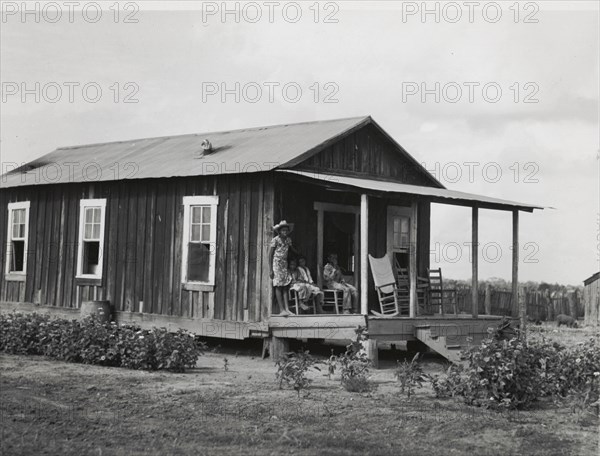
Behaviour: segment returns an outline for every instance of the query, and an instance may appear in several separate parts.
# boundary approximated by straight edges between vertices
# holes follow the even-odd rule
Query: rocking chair
[[[409,311],[409,305],[408,296],[398,288],[393,272],[391,262],[387,254],[381,258],[375,258],[369,254],[369,260],[376,290],[380,306],[380,312],[371,310],[374,316],[383,317],[391,317],[399,315],[401,311]]]

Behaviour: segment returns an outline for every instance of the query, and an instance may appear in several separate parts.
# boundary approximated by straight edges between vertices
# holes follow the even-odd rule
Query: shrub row
[[[557,398],[573,393],[586,396],[588,405],[597,401],[600,379],[600,349],[596,338],[591,338],[588,342],[569,348],[555,342],[550,342],[544,339],[525,343],[519,336],[509,340],[485,339],[480,346],[475,346],[465,351],[465,366],[450,366],[444,377],[434,377],[431,382],[438,397],[462,396],[466,404],[515,409],[524,408],[540,398],[549,396]]]
[[[14,313],[0,316],[0,351],[13,354],[42,355],[69,362],[152,370],[163,369],[181,373],[187,368],[193,368],[205,347],[203,343],[196,340],[194,335],[183,330],[173,333],[163,328],[156,328],[145,330],[135,326],[120,326],[115,323],[102,323],[92,317],[80,321],[61,319],[50,319],[47,315]]]

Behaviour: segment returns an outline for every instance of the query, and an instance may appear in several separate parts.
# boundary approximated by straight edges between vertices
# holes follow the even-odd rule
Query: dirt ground
[[[184,374],[154,373],[64,363],[37,357],[0,355],[0,449],[2,455],[202,455],[206,454],[241,455],[343,455],[356,454],[379,455],[598,455],[599,419],[591,413],[574,411],[567,402],[559,407],[543,401],[532,410],[509,413],[499,413],[466,406],[456,400],[437,400],[429,387],[421,389],[411,401],[400,395],[393,374],[394,361],[407,355],[401,351],[381,352],[382,368],[373,372],[374,392],[362,394],[350,393],[342,389],[337,377],[331,378],[314,371],[312,387],[299,398],[293,389],[279,390],[274,380],[275,369],[272,361],[260,359],[260,347],[222,342],[224,347],[215,347],[199,360],[198,368]],[[550,325],[532,329],[531,337],[545,336],[572,343],[583,341],[594,333],[590,330],[556,329]],[[430,354],[424,361],[426,373],[441,373],[445,365],[443,359]],[[228,360],[228,371],[224,367],[224,357]],[[323,356],[329,350],[321,347]]]

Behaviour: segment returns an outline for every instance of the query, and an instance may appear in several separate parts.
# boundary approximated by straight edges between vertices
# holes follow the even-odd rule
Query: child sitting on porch
[[[336,253],[330,253],[327,258],[328,262],[323,271],[323,278],[324,278],[328,289],[339,290],[343,291],[343,304],[344,314],[357,313],[358,311],[358,296],[356,288],[345,281],[340,267],[338,264],[338,258]]]
[[[306,304],[311,298],[314,298],[317,312],[322,313],[322,304],[324,293],[315,285],[310,275],[310,271],[306,268],[304,257],[300,256],[298,260],[292,259],[289,260],[289,269],[292,280],[291,290],[294,290],[297,294],[300,301],[300,308],[305,311],[310,309]],[[304,266],[298,266],[298,263],[302,263]]]
[[[288,251],[291,250],[297,253],[293,246],[289,235],[293,230],[293,224],[289,224],[284,220],[272,228],[278,235],[271,241],[269,254],[270,276],[272,280],[276,298],[280,311],[279,315],[284,316],[293,315],[288,306],[288,297],[287,288],[290,284],[292,279],[288,271]]]

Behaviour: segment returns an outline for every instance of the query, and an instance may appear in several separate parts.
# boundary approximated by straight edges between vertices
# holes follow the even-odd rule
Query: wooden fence
[[[519,299],[524,299],[527,307],[527,316],[533,319],[545,321],[553,321],[560,314],[564,314],[579,318],[584,317],[584,305],[581,293],[577,290],[565,292],[557,292],[551,293],[547,290],[543,291],[531,290],[520,288],[519,293]],[[519,304],[513,301],[511,291],[488,286],[479,290],[478,309],[480,315],[504,315],[514,317],[519,317]],[[472,295],[470,287],[462,287],[457,289],[456,296],[458,312],[471,314],[472,310]],[[447,312],[452,311],[448,307]]]

